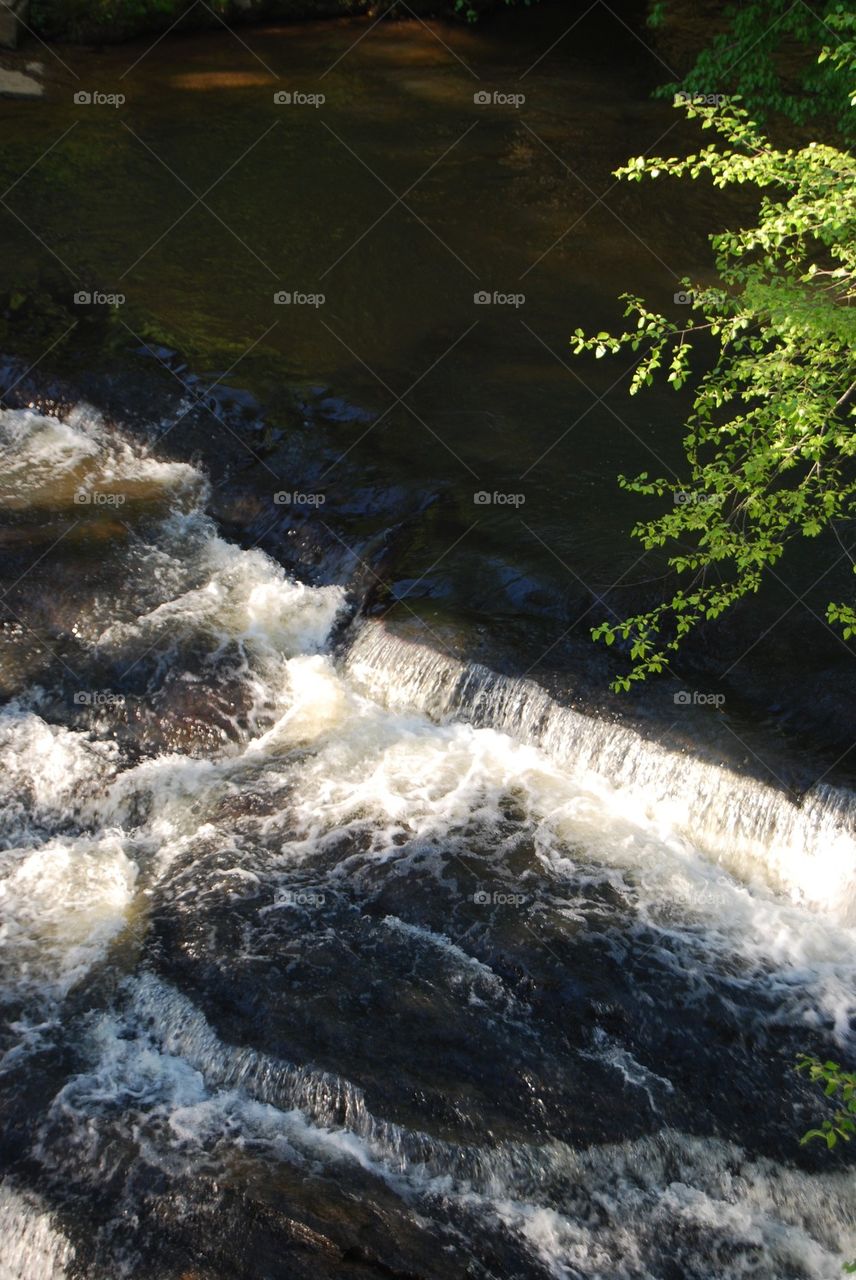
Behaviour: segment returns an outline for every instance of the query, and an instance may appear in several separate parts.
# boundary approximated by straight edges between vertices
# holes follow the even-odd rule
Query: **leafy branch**
[[[818,1138],[825,1141],[830,1150],[836,1146],[839,1140],[850,1141],[856,1132],[856,1074],[844,1071],[837,1063],[830,1061],[823,1062],[812,1056],[800,1054],[797,1070],[808,1075],[811,1082],[822,1085],[825,1097],[838,1100],[839,1108],[831,1119],[825,1119],[819,1128],[809,1130],[801,1139],[801,1145]]]
[[[619,334],[575,332],[571,344],[575,353],[592,352],[598,359],[627,349],[639,355],[629,392],[635,394],[662,376],[677,390],[691,377],[700,338],[719,346],[714,365],[698,378],[684,439],[689,479],[677,484],[645,473],[618,481],[626,490],[672,499],[672,509],[633,528],[647,549],[678,544],[668,563],[682,581],[671,598],[650,610],[617,622],[603,622],[592,634],[610,645],[620,638],[628,647],[633,669],[613,682],[619,690],[665,668],[670,656],[693,630],[759,589],[766,571],[776,564],[793,538],[813,536],[856,513],[856,435],[853,430],[856,401],[856,160],[848,152],[818,142],[789,151],[773,147],[738,102],[707,106],[684,102],[688,116],[723,138],[684,158],[634,158],[616,174],[627,181],[708,176],[717,187],[750,183],[762,192],[756,225],[710,237],[721,288],[696,288],[688,279],[674,301],[689,307],[682,323],[650,309],[641,298],[625,295],[625,316],[636,323]],[[850,604],[832,603],[827,617],[848,639],[856,633],[856,614]],[[852,55],[852,42],[845,41],[829,55],[837,65]]]
[[[825,1097],[837,1101],[837,1109],[832,1118],[824,1119],[819,1127],[811,1129],[802,1136],[801,1146],[817,1139],[824,1141],[830,1151],[834,1149],[840,1140],[850,1142],[856,1132],[856,1074],[842,1070],[840,1065],[832,1061],[823,1062],[814,1056],[799,1054],[797,1071],[806,1074],[812,1082],[822,1086]],[[856,1262],[851,1262],[842,1269],[847,1273],[856,1275]]]
[[[820,118],[831,118],[843,133],[851,132],[854,125],[848,111],[847,87],[824,47],[832,36],[838,41],[847,7],[838,0],[809,0],[797,4],[787,0],[747,0],[727,7],[724,14],[724,29],[710,39],[681,83],[664,85],[655,96],[668,97],[679,89],[694,94],[739,94],[755,117],[762,120],[770,111],[799,124]],[[651,28],[663,27],[669,20],[670,6],[667,0],[659,0],[651,6],[648,23]]]

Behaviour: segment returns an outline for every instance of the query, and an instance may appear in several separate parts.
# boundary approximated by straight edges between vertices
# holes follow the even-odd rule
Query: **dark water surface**
[[[178,38],[93,52],[61,51],[76,79],[45,54],[50,84],[44,104],[0,103],[7,171],[17,178],[51,142],[57,144],[8,195],[9,205],[30,227],[4,215],[9,252],[0,268],[0,285],[13,289],[62,268],[48,248],[79,278],[75,287],[125,295],[116,329],[152,323],[202,371],[235,368],[227,380],[275,402],[283,387],[300,388],[329,427],[330,461],[315,478],[330,504],[343,503],[372,473],[445,501],[413,580],[444,556],[418,594],[447,594],[459,605],[524,605],[530,575],[567,583],[566,557],[598,588],[612,583],[639,558],[626,532],[644,507],[616,490],[614,476],[646,467],[667,474],[679,466],[681,403],[663,392],[628,401],[623,363],[570,361],[567,338],[573,327],[616,324],[625,288],[668,304],[686,272],[703,273],[709,259],[705,235],[725,216],[722,199],[672,186],[646,191],[616,183],[611,171],[631,154],[693,138],[672,108],[649,99],[664,69],[620,20],[599,9],[569,30],[568,13],[556,6],[470,30],[412,23],[333,23]],[[80,89],[127,96],[120,108],[73,103]],[[473,504],[477,491],[524,496],[525,507]],[[324,94],[324,106],[275,104],[274,92]],[[273,304],[279,291],[325,296],[322,307]],[[479,291],[525,298],[519,305],[475,305]],[[475,93],[525,97],[521,105],[473,103]]]
[[[614,323],[622,288],[667,305],[685,272],[705,277],[706,235],[730,210],[704,191],[611,187],[610,171],[633,152],[692,144],[692,134],[648,94],[666,72],[623,21],[599,7],[571,29],[561,5],[472,29],[343,23],[165,39],[158,44],[44,55],[49,86],[44,103],[0,103],[7,199],[0,290],[12,290],[27,360],[2,369],[6,387],[77,320],[1,409],[0,924],[3,1275],[16,1280],[365,1277],[833,1280],[856,1251],[856,1195],[847,1159],[797,1145],[823,1105],[792,1070],[801,1049],[850,1060],[856,983],[854,798],[835,735],[847,723],[852,657],[799,607],[783,642],[733,623],[720,648],[694,657],[702,698],[673,700],[678,678],[617,715],[603,715],[608,666],[585,638],[598,609],[658,588],[626,532],[645,508],[615,490],[614,473],[679,468],[682,401],[659,393],[631,401],[609,361],[568,364],[567,333]],[[72,302],[78,288],[126,295],[110,322]],[[127,94],[122,107],[73,104],[78,90]],[[729,643],[752,677],[718,684]],[[273,103],[274,91],[326,95],[324,106]],[[326,295],[322,306],[274,304],[277,291]],[[522,305],[474,303],[478,290],[526,296]],[[527,101],[478,106],[472,95],[497,90]],[[774,618],[792,601],[785,587],[760,604]],[[797,560],[792,580],[800,591],[819,571]],[[135,356],[141,334],[164,349]]]

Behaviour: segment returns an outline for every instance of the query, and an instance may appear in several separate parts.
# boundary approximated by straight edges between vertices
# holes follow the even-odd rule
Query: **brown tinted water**
[[[616,491],[618,471],[678,469],[681,402],[660,392],[633,402],[626,397],[626,362],[570,361],[569,332],[618,324],[625,289],[669,305],[684,273],[703,274],[710,263],[705,236],[725,211],[699,190],[618,185],[611,172],[629,156],[692,138],[671,107],[650,101],[650,91],[667,72],[645,45],[637,16],[614,17],[601,8],[574,22],[561,5],[471,28],[417,23],[333,23],[212,33],[98,50],[60,50],[74,77],[46,53],[47,101],[0,104],[4,171],[13,176],[34,165],[6,197],[13,213],[0,213],[9,250],[0,268],[0,286],[22,288],[67,266],[71,284],[126,296],[118,318],[136,332],[148,321],[201,370],[234,368],[227,381],[272,393],[272,386],[324,387],[356,410],[334,430],[343,458],[323,479],[332,494],[353,485],[354,467],[378,466],[389,481],[419,477],[426,492],[441,488],[455,505],[454,533],[467,535],[446,566],[493,558],[547,565],[551,551],[607,581],[631,565],[639,552],[624,537],[639,507]],[[527,533],[517,508],[474,509],[474,491],[524,494]],[[79,90],[127,96],[122,106],[74,104]],[[324,106],[275,104],[274,92],[324,94]],[[273,304],[279,291],[325,296],[323,307]],[[475,305],[480,291],[526,298],[520,305]],[[476,105],[474,94],[496,92],[525,102]],[[456,539],[439,535],[434,558]]]

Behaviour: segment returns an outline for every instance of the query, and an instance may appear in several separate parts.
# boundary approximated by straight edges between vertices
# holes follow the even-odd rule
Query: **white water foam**
[[[67,1127],[67,1140],[80,1146],[90,1161],[104,1158],[94,1115],[124,1115],[149,1160],[167,1169],[189,1168],[226,1142],[300,1165],[347,1163],[380,1178],[421,1212],[459,1211],[477,1232],[489,1224],[526,1243],[556,1280],[642,1280],[653,1275],[662,1250],[696,1276],[714,1255],[721,1280],[743,1280],[751,1274],[798,1275],[817,1280],[833,1280],[856,1247],[856,1192],[849,1173],[808,1174],[747,1156],[735,1144],[666,1131],[657,1136],[580,1150],[555,1141],[536,1146],[517,1142],[488,1147],[462,1147],[376,1119],[367,1109],[361,1092],[345,1080],[224,1044],[186,997],[150,975],[129,984],[130,1008],[124,1020],[105,1014],[93,1027],[94,1066],[68,1083],[51,1108]]]
[[[99,637],[104,648],[129,639],[142,645],[161,632],[213,636],[222,650],[229,643],[245,646],[257,663],[317,650],[324,644],[345,597],[340,587],[313,588],[289,578],[279,565],[259,549],[244,550],[219,538],[213,521],[198,511],[169,517],[154,530],[147,545],[134,547],[128,587],[135,599],[153,585],[155,597],[150,607]]]
[[[62,420],[27,409],[0,411],[0,504],[9,509],[63,508],[70,504],[84,510],[94,502],[104,502],[107,495],[120,497],[122,506],[133,499],[188,489],[197,491],[205,484],[201,473],[187,464],[159,460],[118,433],[108,430],[100,414],[88,405],[78,405]]]
[[[35,1195],[15,1189],[8,1181],[2,1181],[0,1188],[0,1280],[62,1280],[69,1273],[74,1260],[74,1248],[56,1225],[53,1216]]]
[[[114,743],[93,740],[86,735],[48,723],[34,712],[12,701],[0,714],[0,845],[22,845],[37,835],[71,823],[88,821],[92,800],[101,794],[115,775],[118,762],[118,750]]]
[[[278,675],[283,712],[271,729],[217,760],[198,760],[177,754],[144,761],[120,774],[101,798],[97,819],[102,827],[132,829],[159,849],[156,874],[163,874],[175,857],[193,858],[196,845],[230,848],[236,870],[269,877],[284,867],[314,864],[326,846],[349,835],[364,852],[330,871],[333,879],[358,877],[362,866],[376,860],[415,858],[422,868],[431,849],[441,876],[447,859],[466,854],[473,839],[491,844],[503,826],[505,806],[512,801],[531,844],[553,909],[574,924],[577,898],[588,879],[610,884],[623,903],[623,926],[680,975],[691,968],[699,991],[708,970],[742,965],[742,980],[757,982],[773,996],[767,1020],[808,1027],[831,1025],[842,1044],[850,1039],[856,984],[856,935],[852,928],[779,894],[757,875],[736,878],[729,863],[710,859],[679,831],[654,827],[644,806],[637,811],[590,769],[580,777],[542,751],[496,730],[459,722],[436,724],[423,714],[394,713],[359,694],[324,654],[284,659]],[[211,816],[227,797],[238,801],[246,789],[283,800],[239,838],[231,821],[222,826]],[[510,893],[528,888],[505,874],[500,861],[486,890]],[[276,852],[276,865],[258,861],[254,839]],[[295,762],[290,753],[312,747]]]
[[[37,991],[42,1001],[49,995],[60,999],[87,973],[124,926],[137,874],[136,864],[126,855],[120,835],[105,834],[95,840],[82,837],[53,840],[35,849],[9,849],[0,854],[0,981],[7,992]]]
[[[419,710],[440,721],[462,719],[500,729],[525,742],[537,744],[572,776],[600,794],[617,814],[645,824],[660,835],[680,834],[748,883],[765,882],[849,923],[856,923],[856,795],[824,786],[808,792],[799,806],[773,788],[641,738],[634,730],[560,707],[533,681],[501,677],[478,665],[466,665],[419,645],[411,644],[386,632],[380,624],[369,624],[361,629],[347,659],[348,672],[357,684],[392,708]]]

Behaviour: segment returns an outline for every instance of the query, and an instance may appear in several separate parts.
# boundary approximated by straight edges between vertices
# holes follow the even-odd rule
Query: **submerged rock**
[[[44,92],[43,86],[31,76],[20,72],[0,68],[0,97],[6,97],[32,99],[41,98]],[[2,36],[4,27],[0,25],[0,44],[4,43]],[[0,18],[0,22],[8,21]]]

